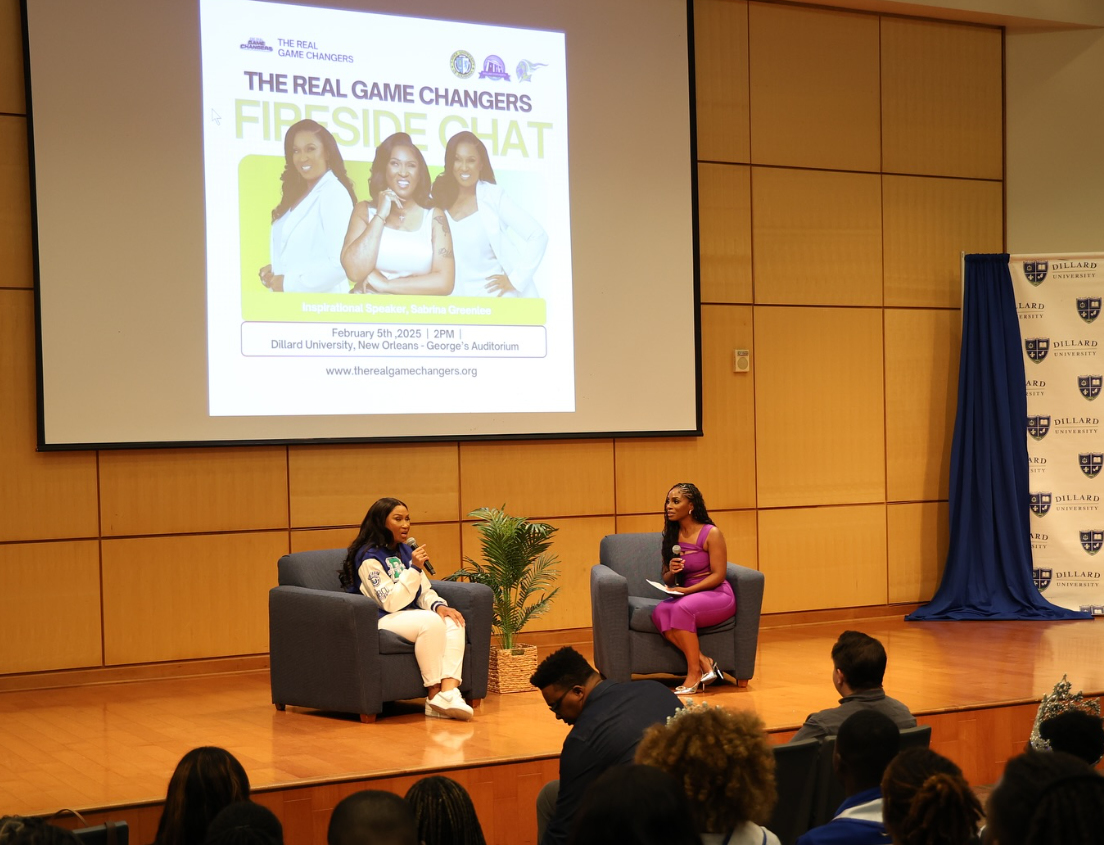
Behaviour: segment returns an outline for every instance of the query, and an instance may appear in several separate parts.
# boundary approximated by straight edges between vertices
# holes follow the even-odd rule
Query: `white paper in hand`
[[[682,594],[669,588],[665,585],[659,582],[650,579],[646,579],[648,583],[661,591],[670,595],[681,596]]]

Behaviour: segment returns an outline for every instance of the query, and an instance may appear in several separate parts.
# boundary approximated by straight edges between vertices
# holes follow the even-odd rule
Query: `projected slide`
[[[568,182],[567,72],[564,33],[238,0],[201,0],[209,413],[213,416],[574,412],[575,404],[572,275]]]

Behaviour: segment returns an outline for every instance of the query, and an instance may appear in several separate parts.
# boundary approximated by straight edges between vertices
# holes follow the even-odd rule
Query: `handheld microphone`
[[[680,545],[676,543],[671,548],[672,553],[674,557],[682,557],[682,550]]]
[[[423,565],[424,569],[431,575],[435,575],[435,570],[427,558]],[[418,544],[415,538],[409,537],[406,544],[413,550],[417,548]]]

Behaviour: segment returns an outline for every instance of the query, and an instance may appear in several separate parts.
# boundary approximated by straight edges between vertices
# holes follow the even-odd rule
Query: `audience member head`
[[[336,805],[331,816],[327,833],[327,845],[418,845],[418,835],[414,816],[406,801],[392,793],[374,790],[366,790],[349,795]]]
[[[1050,749],[1071,754],[1085,761],[1091,766],[1095,766],[1104,754],[1104,721],[1101,717],[1077,708],[1071,708],[1040,723],[1039,728],[1039,736],[1048,743]]]
[[[1008,762],[1001,780],[990,795],[987,805],[986,841],[992,845],[1047,845],[1052,842],[1071,843],[1098,842],[1104,828],[1104,779],[1080,758],[1059,751],[1049,752],[1031,751],[1013,758]]]
[[[419,780],[408,790],[405,799],[415,817],[418,837],[423,845],[485,845],[485,838],[471,798],[462,785],[447,777],[431,776]]]
[[[72,831],[50,824],[44,820],[36,817],[12,816],[0,817],[0,845],[80,845],[80,841]]]
[[[170,780],[165,803],[155,840],[156,845],[198,845],[204,841],[210,821],[228,804],[249,799],[250,789],[248,777],[240,762],[225,749],[205,745],[189,751],[178,764]]]
[[[884,824],[895,845],[965,845],[975,841],[982,814],[981,805],[956,764],[928,748],[912,748],[900,752],[887,767],[882,783]]]
[[[900,729],[886,714],[870,709],[863,709],[852,714],[843,722],[838,731],[835,744],[834,761],[835,768],[849,795],[879,786],[886,769],[899,750],[900,740]]]
[[[877,688],[882,686],[887,660],[886,652],[880,641],[863,633],[849,630],[842,633],[833,647],[831,652],[834,668],[834,684],[839,691],[843,683],[853,691]]]
[[[591,679],[597,677],[597,673],[580,653],[570,647],[563,647],[544,659],[530,679],[530,683],[539,689],[550,709],[558,719],[572,726],[584,707],[592,686]]]
[[[608,845],[613,842],[622,845],[700,845],[700,838],[687,821],[692,815],[686,796],[675,779],[668,773],[648,765],[631,764],[611,767],[590,785],[572,823],[571,845]]]
[[[696,705],[683,709],[668,719],[666,725],[655,725],[646,731],[636,753],[636,761],[668,772],[679,782],[689,801],[694,825],[699,833],[727,834],[747,821],[762,823],[768,819],[777,799],[774,773],[775,761],[761,721],[753,712],[733,711],[707,705]]]
[[[238,801],[226,806],[209,824],[204,845],[283,845],[283,830],[279,819],[268,808],[250,801]]]

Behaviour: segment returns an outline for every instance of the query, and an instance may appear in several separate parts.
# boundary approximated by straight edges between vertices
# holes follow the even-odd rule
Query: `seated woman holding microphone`
[[[463,699],[459,691],[465,645],[464,618],[435,592],[423,569],[432,572],[425,545],[412,548],[408,541],[411,522],[407,505],[398,499],[386,497],[378,500],[369,508],[356,538],[349,547],[340,576],[341,585],[350,592],[359,592],[376,601],[380,608],[379,628],[393,632],[414,643],[415,655],[427,692],[425,716],[471,720],[474,711]]]
[[[688,673],[683,684],[675,689],[675,695],[687,695],[722,677],[721,671],[714,661],[701,653],[697,632],[699,627],[716,625],[735,615],[735,597],[727,580],[727,546],[723,535],[710,518],[699,489],[691,483],[678,483],[668,492],[665,503],[665,518],[662,545],[662,580],[669,590],[679,594],[663,601],[653,611],[652,620],[661,634],[685,655]]]

